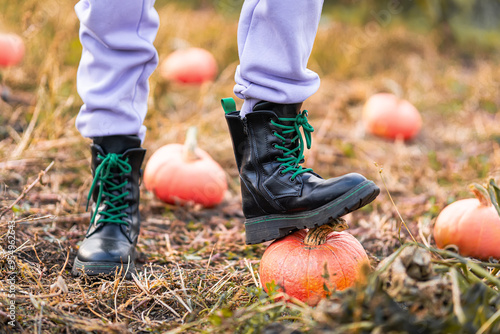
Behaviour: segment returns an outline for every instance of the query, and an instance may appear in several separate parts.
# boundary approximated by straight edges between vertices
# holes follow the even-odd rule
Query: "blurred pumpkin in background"
[[[13,66],[19,64],[23,58],[25,53],[25,48],[23,40],[18,35],[10,33],[0,33],[0,67],[4,67]]]
[[[191,84],[201,84],[208,81],[213,81],[217,75],[218,67],[215,59],[211,53],[205,49],[192,47],[182,49],[178,49],[167,56],[162,62],[160,66],[160,74],[165,80],[178,83]]]

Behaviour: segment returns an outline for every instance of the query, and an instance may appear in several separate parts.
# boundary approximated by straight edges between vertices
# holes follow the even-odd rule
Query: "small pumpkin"
[[[281,239],[275,240],[265,251],[260,264],[260,280],[265,291],[269,292],[270,287],[275,285],[277,290],[285,293],[306,303],[311,306],[317,305],[321,299],[326,297],[336,290],[342,290],[351,286],[360,278],[362,265],[368,262],[367,254],[359,241],[350,234],[342,231],[347,225],[331,224],[327,224],[310,230],[299,230]]]
[[[185,145],[173,144],[166,145],[157,150],[151,157],[146,165],[144,172],[144,182],[146,187],[149,191],[153,192],[156,197],[164,202],[171,204],[183,204],[188,202],[192,202],[200,204],[206,207],[212,207],[222,202],[227,186],[226,176],[224,171],[220,165],[205,151],[197,147],[196,142],[196,127],[191,127],[187,132]]]
[[[25,52],[25,48],[23,40],[18,35],[10,33],[0,33],[0,67],[5,67],[17,65],[23,59]]]
[[[400,98],[393,94],[387,93],[379,93],[370,97],[366,102],[363,108],[362,114],[362,118],[366,131],[371,134],[389,139],[395,139],[400,138],[407,140],[414,138],[419,132],[422,126],[422,119],[417,109],[408,101]]]
[[[492,257],[500,260],[500,248],[498,244],[500,240],[500,218],[498,210],[498,188],[492,179],[487,188],[477,184],[470,185],[471,191],[475,194],[476,198],[459,200],[450,204],[441,211],[436,220],[434,227],[434,238],[438,248],[445,248],[451,245],[457,246],[460,254],[464,256],[469,256],[484,260],[487,260]]]
[[[190,47],[183,49],[179,49],[173,52],[163,60],[160,66],[160,74],[165,80],[187,84],[200,84],[209,81],[213,81],[218,71],[218,67],[215,59],[209,51],[201,48]]]

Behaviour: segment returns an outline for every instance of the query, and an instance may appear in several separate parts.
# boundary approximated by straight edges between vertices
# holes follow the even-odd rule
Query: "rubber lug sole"
[[[373,181],[366,180],[342,196],[318,208],[313,210],[290,214],[274,214],[245,220],[246,240],[246,244],[256,244],[284,237],[296,230],[301,229],[318,227],[325,224],[332,219],[335,219],[354,211],[372,202],[379,194],[380,190]]]
[[[128,263],[97,262],[86,262],[80,261],[77,257],[75,259],[72,271],[72,276],[80,276],[84,274],[90,276],[112,276],[114,277],[116,273],[126,273],[126,279],[132,278],[131,274],[135,271],[135,266],[134,262]]]

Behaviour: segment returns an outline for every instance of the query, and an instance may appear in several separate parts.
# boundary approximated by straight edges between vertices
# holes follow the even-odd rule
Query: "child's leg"
[[[322,10],[323,0],[294,1],[272,0],[246,0],[243,6],[240,19],[238,33],[238,42],[240,61],[236,74],[236,84],[233,92],[239,97],[245,99],[241,112],[242,116],[251,111],[256,102],[260,100],[285,104],[302,102],[318,90],[320,80],[316,73],[307,69],[307,64],[315,38]]]
[[[81,0],[75,8],[81,23],[80,38],[83,48],[82,56],[78,72],[77,85],[78,91],[84,103],[77,118],[76,124],[78,129],[84,137],[91,137],[94,142],[91,148],[92,161],[91,167],[94,178],[90,191],[93,201],[90,226],[80,247],[73,266],[73,272],[76,276],[83,272],[89,275],[112,274],[122,266],[130,272],[134,271],[135,249],[140,229],[139,200],[140,168],[146,152],[140,146],[145,134],[145,128],[142,124],[146,115],[149,90],[148,79],[158,64],[158,56],[153,44],[159,25],[159,18],[153,6],[155,0]]]
[[[115,135],[138,135],[143,140],[145,133],[145,128],[142,124],[146,114],[149,89],[148,78],[157,66],[158,56],[153,44],[159,25],[159,17],[153,6],[155,0],[82,0],[74,7],[80,20],[80,38],[83,48],[82,56],[78,72],[77,89],[84,103],[75,124],[84,137],[91,137]]]

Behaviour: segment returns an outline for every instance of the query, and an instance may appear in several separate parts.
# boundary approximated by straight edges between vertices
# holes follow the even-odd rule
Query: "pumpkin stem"
[[[391,79],[387,79],[387,78],[383,80],[385,87],[396,96],[399,98],[397,99],[402,99],[403,97],[403,90],[401,86],[395,81]]]
[[[197,142],[197,129],[194,125],[188,129],[188,130],[186,134],[186,139],[184,144],[183,153],[183,157],[186,162],[193,161],[200,159],[200,157],[196,154]]]
[[[309,230],[304,240],[304,244],[311,246],[317,246],[326,243],[328,235],[333,232],[338,232],[343,231],[349,228],[348,224],[346,222],[343,218],[338,218],[334,219],[330,219],[328,223],[318,227]]]
[[[491,206],[492,204],[490,200],[490,195],[487,189],[483,186],[477,183],[474,183],[470,185],[469,186],[470,191],[474,194],[479,201],[482,206]]]

